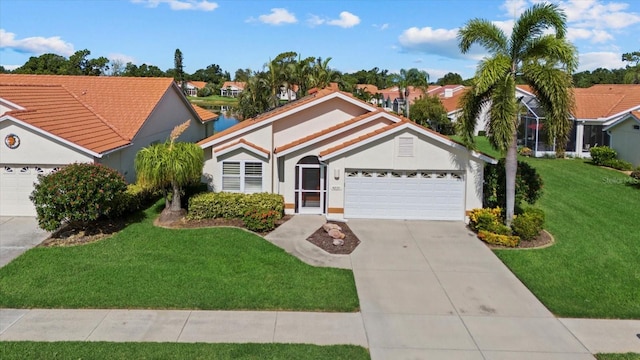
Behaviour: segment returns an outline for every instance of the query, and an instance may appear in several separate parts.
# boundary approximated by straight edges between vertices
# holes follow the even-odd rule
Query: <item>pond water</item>
[[[234,117],[226,116],[221,113],[218,118],[213,123],[214,134],[222,131],[238,123],[240,121]]]

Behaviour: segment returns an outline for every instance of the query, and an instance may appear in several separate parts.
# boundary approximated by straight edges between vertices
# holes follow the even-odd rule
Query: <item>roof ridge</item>
[[[122,134],[118,129],[105,119],[99,114],[89,105],[83,102],[76,94],[72,92],[63,85],[60,85],[62,89],[63,89],[68,93],[75,99],[84,107],[94,115],[102,122],[116,133],[122,139],[130,142],[131,140]]]

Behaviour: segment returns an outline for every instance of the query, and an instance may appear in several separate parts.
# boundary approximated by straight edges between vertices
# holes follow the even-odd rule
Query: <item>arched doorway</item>
[[[326,166],[320,162],[317,156],[306,156],[296,163],[295,180],[295,201],[296,213],[303,214],[324,214],[326,206]]]

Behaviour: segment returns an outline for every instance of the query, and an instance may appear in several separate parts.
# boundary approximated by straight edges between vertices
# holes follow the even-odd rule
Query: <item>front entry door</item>
[[[324,207],[326,194],[325,183],[325,166],[318,164],[297,164],[296,195],[296,212],[302,214],[324,214]]]

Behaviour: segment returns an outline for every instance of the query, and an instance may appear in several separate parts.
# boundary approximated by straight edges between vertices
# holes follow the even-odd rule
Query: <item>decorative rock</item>
[[[334,229],[340,231],[342,230],[340,226],[336,224],[329,223],[325,223],[322,227],[327,232]]]
[[[340,230],[334,229],[332,229],[328,231],[328,235],[332,237],[334,239],[344,239],[345,235]]]
[[[336,246],[343,246],[344,244],[344,240],[340,239],[334,239],[333,241],[333,245]]]

